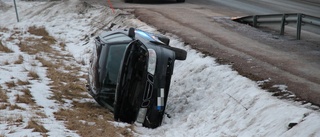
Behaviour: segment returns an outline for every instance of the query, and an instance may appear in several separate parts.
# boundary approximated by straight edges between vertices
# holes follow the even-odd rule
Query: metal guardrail
[[[300,13],[290,13],[286,14],[276,14],[262,15],[258,15],[248,16],[232,19],[235,21],[242,23],[248,24],[254,27],[257,27],[264,24],[280,24],[281,26],[280,35],[284,35],[285,25],[296,23],[297,32],[296,33],[297,36],[295,37],[299,40],[300,40],[301,34],[301,29],[303,25],[309,25],[315,28],[320,30],[320,18],[318,17],[308,15]]]

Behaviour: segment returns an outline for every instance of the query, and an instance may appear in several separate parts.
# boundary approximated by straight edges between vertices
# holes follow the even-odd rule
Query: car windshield
[[[106,59],[108,59],[105,61],[107,61],[105,65],[106,69],[105,73],[106,75],[105,79],[103,81],[103,85],[107,87],[114,86],[115,88],[117,81],[118,75],[120,67],[124,52],[128,44],[113,44],[115,45],[110,45]]]

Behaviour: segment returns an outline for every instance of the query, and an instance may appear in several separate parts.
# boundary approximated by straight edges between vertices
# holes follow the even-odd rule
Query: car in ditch
[[[104,32],[95,38],[95,45],[90,59],[90,63],[87,88],[90,95],[95,99],[97,103],[113,112],[115,121],[120,121],[130,123],[136,123],[149,128],[155,128],[161,125],[164,115],[170,86],[171,78],[173,72],[175,60],[185,60],[187,55],[185,50],[169,46],[170,39],[162,35],[155,34],[132,28]]]

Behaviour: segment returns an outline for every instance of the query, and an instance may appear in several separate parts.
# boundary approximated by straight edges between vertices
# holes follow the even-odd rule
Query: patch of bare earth
[[[61,50],[65,50],[65,43],[56,43],[56,40],[51,36],[48,33],[43,27],[30,27],[28,30],[29,33],[41,37],[39,38],[31,37],[23,39],[19,44],[21,51],[37,56],[35,59],[41,62],[42,66],[47,68],[47,76],[51,81],[50,85],[53,96],[49,99],[55,100],[62,105],[68,103],[68,101],[72,101],[72,109],[62,109],[54,113],[57,120],[65,121],[66,127],[71,130],[75,130],[81,136],[132,136],[132,133],[127,129],[113,126],[109,121],[113,121],[113,114],[93,101],[83,101],[84,99],[91,100],[93,99],[87,94],[85,86],[86,81],[84,80],[87,76],[79,73],[81,70],[80,65],[82,64],[77,63],[71,55],[61,53],[61,52],[51,47],[54,46],[59,46]],[[29,77],[36,79],[38,78],[35,71],[29,70]],[[33,128],[36,129],[36,121],[30,121],[28,125],[34,125]],[[41,128],[36,132],[46,133]],[[24,84],[20,81],[16,84]],[[25,94],[29,94],[26,90]]]

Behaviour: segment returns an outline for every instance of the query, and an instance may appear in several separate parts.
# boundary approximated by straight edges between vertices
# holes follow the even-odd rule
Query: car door
[[[142,102],[142,99],[145,88],[147,76],[148,54],[148,50],[144,44],[138,40],[134,40],[136,41],[131,42],[127,48],[124,54],[124,58],[123,58],[117,83],[116,93],[114,107],[114,117],[116,121],[121,121],[130,123],[135,121],[140,107]]]

